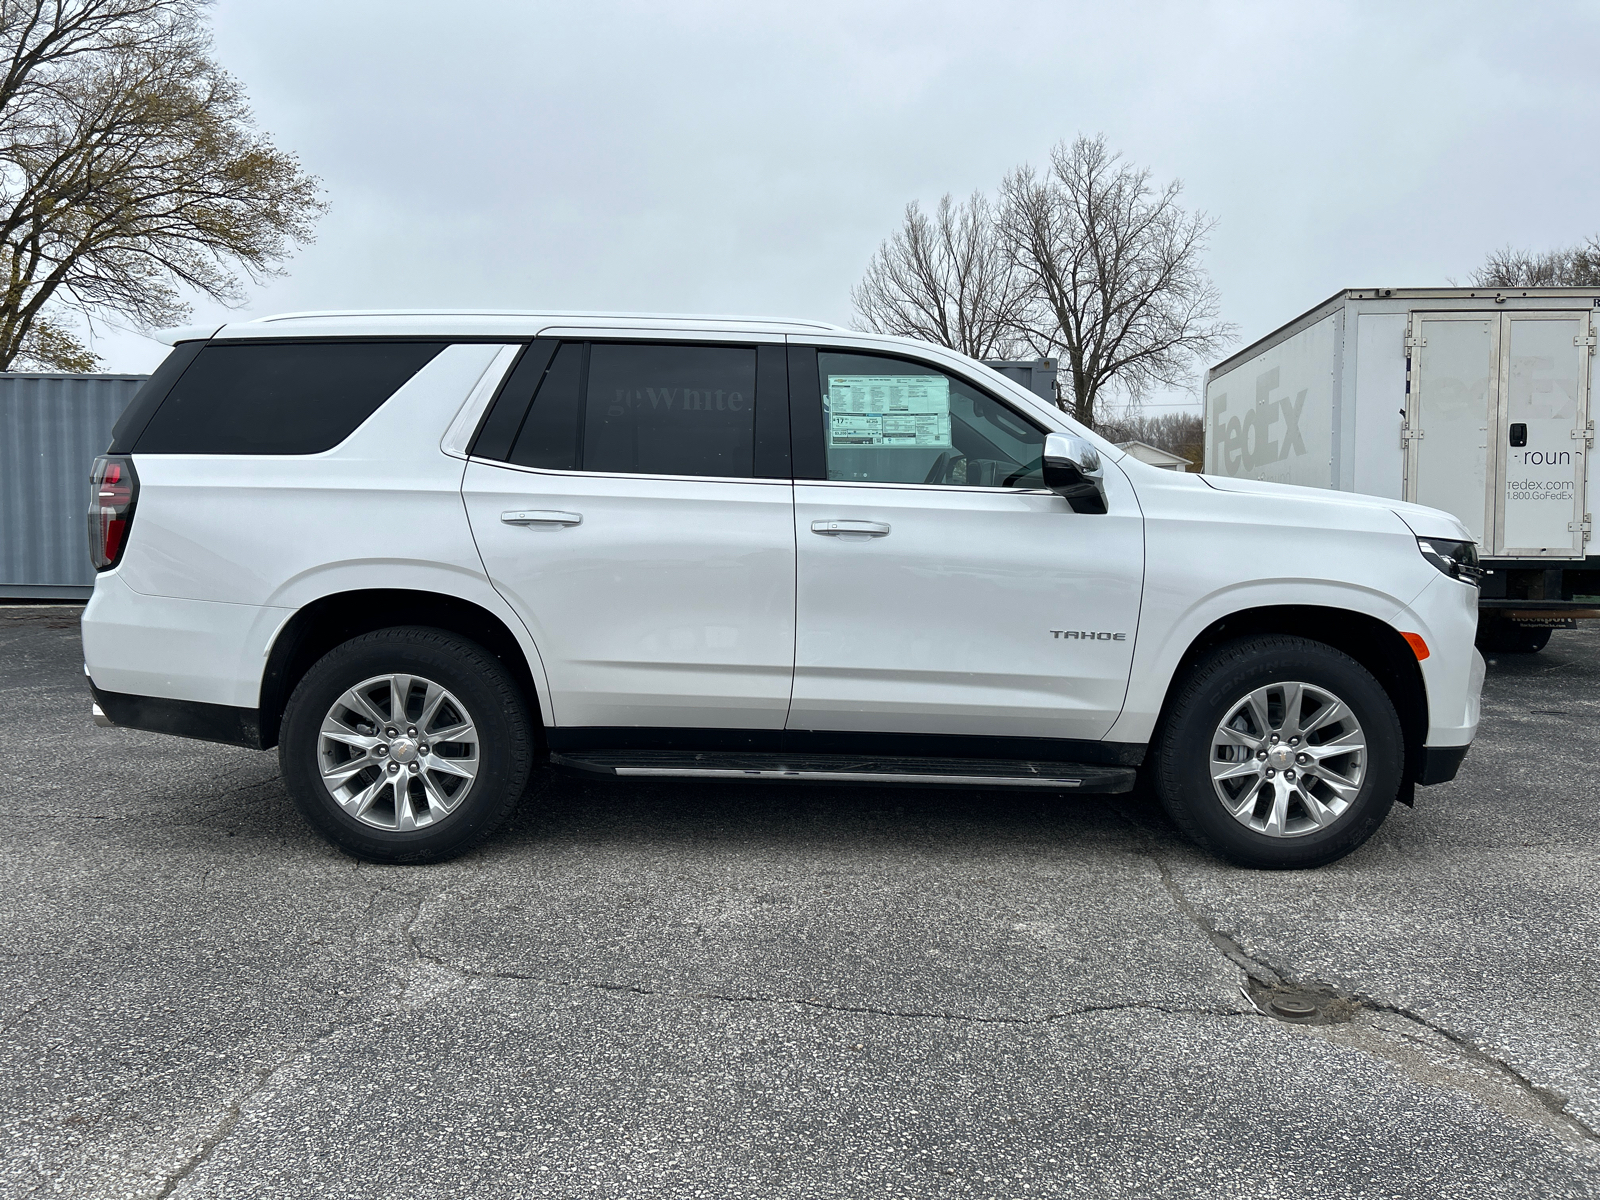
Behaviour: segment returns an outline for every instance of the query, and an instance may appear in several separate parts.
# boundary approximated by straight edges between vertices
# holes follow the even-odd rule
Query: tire
[[[1403,732],[1392,701],[1377,680],[1354,659],[1324,644],[1294,636],[1272,635],[1242,639],[1217,648],[1192,668],[1177,686],[1156,743],[1153,767],[1155,790],[1173,821],[1191,841],[1241,866],[1272,869],[1316,867],[1342,858],[1364,843],[1384,821],[1398,794],[1405,762]],[[1330,698],[1345,709],[1328,707]]]
[[[1549,643],[1552,629],[1546,627],[1524,626],[1498,616],[1485,616],[1480,619],[1475,641],[1479,650],[1486,654],[1526,654],[1537,653]]]
[[[444,861],[468,851],[499,829],[514,811],[526,787],[534,761],[532,723],[521,689],[498,659],[476,643],[436,628],[397,627],[366,634],[341,644],[315,663],[296,685],[283,715],[279,750],[282,773],[295,804],[309,824],[352,857],[390,864]],[[396,687],[405,691],[408,720],[392,722]]]

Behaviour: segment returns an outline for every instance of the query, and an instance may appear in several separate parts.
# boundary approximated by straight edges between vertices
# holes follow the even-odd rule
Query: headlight
[[[1477,588],[1485,572],[1479,565],[1476,542],[1418,537],[1417,542],[1421,553],[1428,561],[1444,574]]]

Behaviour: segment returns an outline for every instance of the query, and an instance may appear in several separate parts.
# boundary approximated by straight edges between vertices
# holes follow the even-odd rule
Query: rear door
[[[1510,557],[1581,557],[1583,553],[1583,467],[1591,335],[1589,312],[1565,313],[1505,313],[1502,318],[1502,362],[1503,400],[1495,465],[1500,477],[1495,554]]]
[[[1567,312],[1419,313],[1413,316],[1409,342],[1411,367],[1407,414],[1407,499],[1449,511],[1465,522],[1489,556],[1565,558],[1583,556],[1583,487],[1591,318],[1587,311]]]
[[[549,681],[552,705],[547,721],[566,728],[586,728],[606,744],[624,744],[629,736],[618,728],[782,730],[789,702],[793,663],[795,561],[783,346],[676,341],[622,341],[577,338],[533,343],[513,371],[479,433],[462,487],[475,538],[491,581],[528,625]]]

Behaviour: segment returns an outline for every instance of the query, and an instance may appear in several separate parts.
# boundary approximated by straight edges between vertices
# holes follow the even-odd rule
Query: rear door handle
[[[890,524],[857,520],[816,520],[811,523],[812,533],[832,536],[851,535],[863,535],[869,537],[881,537],[890,534]]]
[[[500,519],[504,524],[525,526],[550,525],[566,527],[581,524],[582,515],[577,513],[549,510],[517,510],[501,512]]]

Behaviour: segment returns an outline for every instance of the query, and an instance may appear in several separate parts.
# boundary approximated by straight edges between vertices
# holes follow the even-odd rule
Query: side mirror
[[[1065,433],[1051,433],[1046,436],[1043,457],[1043,476],[1045,485],[1066,499],[1075,512],[1089,514],[1104,514],[1107,510],[1101,461],[1098,451],[1084,439]]]

